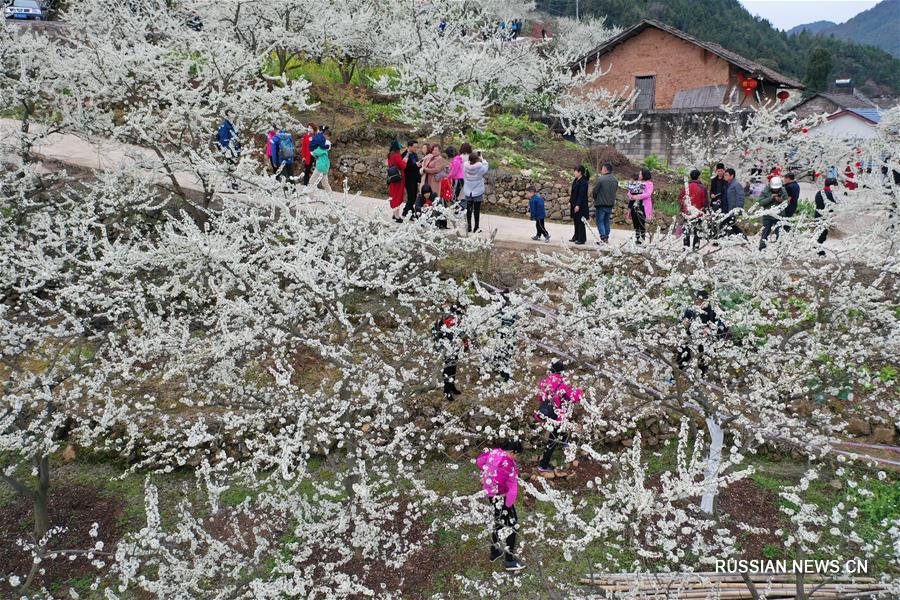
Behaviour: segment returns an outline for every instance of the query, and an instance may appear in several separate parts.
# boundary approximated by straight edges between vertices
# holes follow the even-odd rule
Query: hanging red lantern
[[[756,88],[758,84],[755,79],[746,78],[740,81],[740,86],[744,91],[745,95],[747,96],[751,95]]]
[[[809,132],[809,129],[807,128],[802,128],[802,134],[803,132],[805,134]]]
[[[779,92],[778,91],[777,97],[780,101],[782,104],[788,99],[790,95],[787,91],[783,90]]]

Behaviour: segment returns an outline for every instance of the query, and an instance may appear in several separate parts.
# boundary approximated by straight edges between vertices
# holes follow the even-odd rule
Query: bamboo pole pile
[[[701,572],[697,573],[665,573],[661,574],[635,573],[602,574],[580,579],[581,584],[600,588],[606,597],[613,598],[625,597],[646,600],[752,600],[753,596],[747,584],[740,574]],[[805,597],[809,600],[847,600],[855,598],[870,600],[884,597],[884,587],[871,577],[824,576],[807,574],[804,578]],[[797,597],[796,574],[764,574],[747,574],[761,600],[789,600]]]

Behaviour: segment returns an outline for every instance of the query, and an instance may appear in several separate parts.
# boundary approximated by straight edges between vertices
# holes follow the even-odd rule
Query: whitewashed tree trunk
[[[710,436],[710,446],[704,474],[704,492],[701,499],[701,510],[708,514],[712,514],[714,509],[714,503],[717,487],[715,483],[715,479],[718,473],[722,457],[722,451],[724,443],[724,431],[720,423],[711,417],[706,417],[707,426]]]

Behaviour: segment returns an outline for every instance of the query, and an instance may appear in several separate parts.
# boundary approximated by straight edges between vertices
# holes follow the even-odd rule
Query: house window
[[[656,80],[656,76],[639,76],[635,78],[635,89],[638,93],[634,103],[635,110],[651,110],[655,108],[655,100]]]

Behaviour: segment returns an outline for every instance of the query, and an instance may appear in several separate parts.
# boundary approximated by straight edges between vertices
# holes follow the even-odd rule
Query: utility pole
[[[579,0],[575,0],[576,16],[575,14],[576,20],[576,21],[580,21],[579,10]]]

